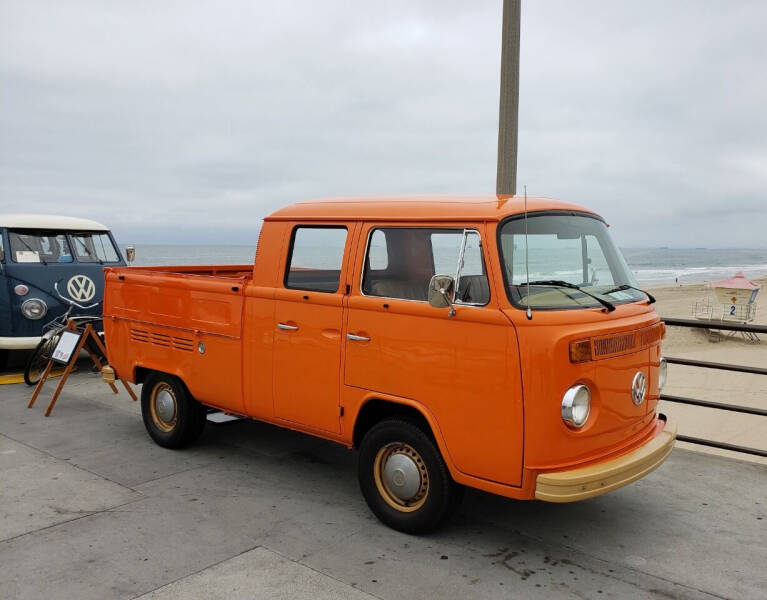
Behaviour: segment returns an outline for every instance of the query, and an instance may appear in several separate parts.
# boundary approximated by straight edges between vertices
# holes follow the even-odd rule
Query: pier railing
[[[753,336],[760,334],[767,334],[767,326],[716,321],[673,318],[662,318],[663,322],[668,326],[739,332]],[[767,417],[767,409],[670,395],[661,394],[660,399],[669,402],[698,406],[726,411]],[[681,358],[665,357],[668,364],[672,364],[752,374],[767,375],[767,368],[738,365]],[[749,447],[690,436],[678,435],[677,440],[686,442],[764,457],[767,457],[767,450]]]

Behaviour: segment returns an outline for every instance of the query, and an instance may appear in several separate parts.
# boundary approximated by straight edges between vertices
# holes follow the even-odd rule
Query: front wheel
[[[146,378],[142,386],[141,403],[143,421],[150,436],[158,445],[168,448],[180,448],[186,446],[196,440],[202,432],[207,419],[207,409],[194,399],[181,380],[174,376],[162,373],[150,373]]]
[[[61,336],[60,331],[48,337],[43,337],[33,352],[26,364],[24,372],[24,380],[27,385],[34,386],[38,383],[56,347]]]
[[[431,436],[417,425],[407,420],[393,418],[376,424],[363,438],[359,453],[358,476],[362,494],[373,513],[385,524],[394,529],[411,534],[425,533],[436,528],[457,508],[461,494],[459,486],[453,481],[437,446]]]

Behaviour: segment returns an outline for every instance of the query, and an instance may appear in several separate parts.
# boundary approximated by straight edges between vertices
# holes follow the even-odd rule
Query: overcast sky
[[[313,197],[419,193],[495,193],[501,10],[501,1],[313,2],[224,1],[208,2],[0,1],[0,211],[60,213],[95,218],[113,227],[120,242],[252,243],[261,218],[281,205]],[[621,246],[767,247],[767,1],[527,0],[523,1],[520,99],[519,188],[526,182],[530,195],[550,196],[590,206],[605,216]]]

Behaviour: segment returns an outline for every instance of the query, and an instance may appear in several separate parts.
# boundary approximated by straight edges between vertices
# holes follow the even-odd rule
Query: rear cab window
[[[284,281],[284,286],[289,289],[293,289],[331,293],[338,292],[347,234],[346,226],[297,226],[293,230]]]
[[[451,275],[456,281],[456,291],[454,303],[481,306],[489,303],[490,295],[480,236],[477,230],[460,228],[408,227],[385,227],[373,229],[369,235],[362,284],[363,295],[426,302],[428,298],[428,284],[434,275]]]

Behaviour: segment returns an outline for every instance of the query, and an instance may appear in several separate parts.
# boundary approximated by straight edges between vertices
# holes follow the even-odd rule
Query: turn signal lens
[[[570,347],[570,358],[571,362],[576,363],[588,361],[592,360],[591,342],[590,338],[585,340],[582,340],[571,342]]]
[[[25,285],[21,284],[14,286],[14,291],[17,295],[22,296],[26,295],[29,292],[29,288]]]

